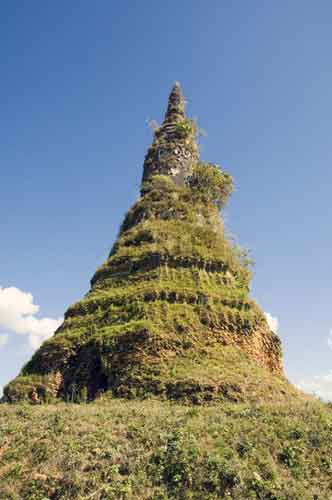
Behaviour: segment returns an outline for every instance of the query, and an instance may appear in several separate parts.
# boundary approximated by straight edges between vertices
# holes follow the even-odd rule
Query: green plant
[[[160,480],[164,482],[170,494],[174,495],[178,498],[184,498],[186,490],[191,488],[193,484],[195,470],[194,465],[197,459],[198,451],[194,441],[190,436],[186,436],[181,430],[176,430],[168,437],[165,450],[153,457],[153,461],[161,472]]]
[[[193,120],[186,119],[185,121],[176,123],[175,126],[175,132],[178,138],[185,138],[191,135],[196,133],[196,128],[195,124]]]
[[[219,167],[213,164],[200,162],[194,166],[193,171],[187,182],[189,186],[194,194],[195,198],[204,202],[213,203],[220,209],[224,206],[233,189],[233,181],[231,176],[219,169]]]

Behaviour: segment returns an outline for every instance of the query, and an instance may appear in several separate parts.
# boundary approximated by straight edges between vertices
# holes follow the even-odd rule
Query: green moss
[[[13,382],[4,387],[4,396],[7,401],[13,403],[21,401],[26,401],[28,402],[35,401],[35,403],[49,403],[57,397],[57,385],[54,374],[42,375],[33,374],[29,375],[22,375],[17,377]],[[35,400],[33,398],[35,394]]]
[[[196,187],[178,186],[167,176],[157,175],[143,185],[142,196],[127,216],[117,241],[107,261],[96,273],[92,280],[92,288],[86,296],[67,310],[64,322],[53,337],[45,343],[24,368],[20,377],[8,386],[7,394],[16,394],[28,399],[31,389],[31,376],[44,376],[59,371],[63,378],[57,394],[66,399],[76,397],[86,390],[89,398],[94,398],[101,390],[110,390],[113,394],[124,396],[158,394],[169,397],[181,397],[204,402],[224,397],[233,390],[225,387],[237,387],[233,380],[218,382],[220,389],[210,383],[210,379],[190,376],[193,366],[189,360],[216,343],[213,358],[218,351],[217,364],[224,378],[226,358],[222,354],[225,344],[237,345],[251,352],[250,341],[265,329],[265,342],[258,341],[266,360],[266,367],[277,366],[281,355],[279,342],[269,331],[264,316],[255,303],[248,296],[250,270],[242,261],[236,249],[225,238],[217,209],[213,203],[206,203],[194,192]],[[176,367],[188,362],[188,378],[183,378]]]

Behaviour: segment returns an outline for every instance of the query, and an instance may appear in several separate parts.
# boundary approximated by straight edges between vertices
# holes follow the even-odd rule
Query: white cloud
[[[278,332],[279,324],[278,318],[273,316],[268,312],[266,312],[264,313],[268,324],[271,330],[275,333],[277,333]]]
[[[302,380],[296,384],[299,388],[306,392],[314,394],[319,397],[326,401],[332,401],[332,369],[328,374],[324,375],[318,375],[307,378]]]
[[[301,380],[296,384],[298,387],[306,392],[314,394],[322,399],[326,401],[332,401],[332,369],[327,374],[323,375],[315,375]],[[332,351],[332,329],[328,334],[327,344]]]
[[[8,334],[0,334],[0,349],[4,347],[7,344],[8,340]]]
[[[332,329],[329,333],[328,339],[327,342],[330,349],[332,350]]]
[[[0,288],[0,326],[8,331],[27,336],[30,345],[33,349],[37,349],[43,341],[50,337],[63,321],[62,318],[55,319],[49,318],[39,318],[35,316],[39,311],[40,307],[33,303],[33,297],[31,293],[24,292],[19,289],[14,287],[4,288]],[[1,336],[0,338],[0,348],[1,346]]]

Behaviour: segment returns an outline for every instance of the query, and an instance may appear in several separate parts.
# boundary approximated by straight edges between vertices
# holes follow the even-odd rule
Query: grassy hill
[[[228,403],[203,406],[188,405],[154,399],[139,400],[101,399],[89,404],[76,404],[62,403],[32,406],[27,404],[0,405],[0,500],[114,499],[210,499],[327,500],[332,498],[332,411],[329,406],[304,396],[288,394],[288,400],[264,402],[258,398],[256,403]]]

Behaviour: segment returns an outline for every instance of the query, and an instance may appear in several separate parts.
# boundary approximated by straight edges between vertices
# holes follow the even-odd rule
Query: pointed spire
[[[177,80],[173,85],[168,101],[168,107],[165,116],[165,122],[177,121],[185,118],[185,101],[180,84]]]
[[[164,121],[161,126],[155,132],[154,140],[146,155],[144,163],[143,182],[154,175],[170,175],[176,184],[184,185],[192,170],[193,165],[198,161],[199,155],[198,146],[196,142],[196,128],[194,122],[185,116],[185,100],[179,82],[175,82],[170,93],[168,101],[168,105]]]

